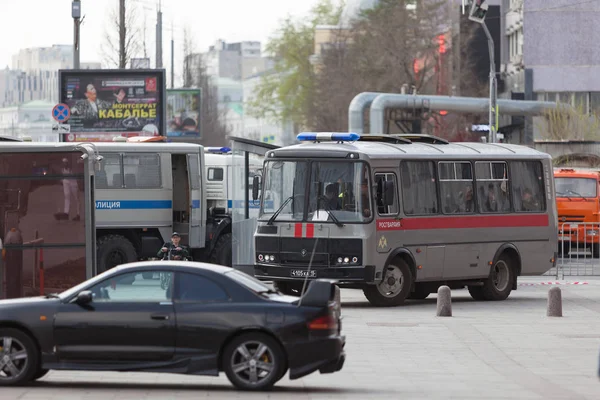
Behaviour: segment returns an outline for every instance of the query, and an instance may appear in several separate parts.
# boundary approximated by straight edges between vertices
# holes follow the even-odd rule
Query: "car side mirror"
[[[76,303],[80,305],[85,305],[91,303],[93,298],[92,293],[92,292],[88,290],[84,290],[84,291],[78,293],[77,297],[76,298]]]
[[[258,199],[259,195],[259,191],[260,179],[258,175],[253,176],[252,193],[253,201],[255,201]]]
[[[393,181],[389,181],[385,183],[385,187],[383,196],[384,198],[384,204],[387,206],[392,206],[394,203],[394,198],[395,190],[394,183]]]

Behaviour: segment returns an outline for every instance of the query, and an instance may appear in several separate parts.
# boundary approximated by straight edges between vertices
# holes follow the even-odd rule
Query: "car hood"
[[[37,304],[53,304],[57,303],[61,300],[57,298],[48,298],[44,296],[38,296],[36,297],[32,297],[13,299],[0,300],[0,311],[4,310],[3,309],[19,307],[29,307],[34,306]]]

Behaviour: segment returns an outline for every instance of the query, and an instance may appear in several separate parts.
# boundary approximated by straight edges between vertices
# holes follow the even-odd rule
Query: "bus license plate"
[[[570,236],[559,236],[558,239],[560,241],[570,241]]]
[[[316,271],[314,270],[309,270],[311,271],[305,270],[291,270],[291,276],[294,277],[300,277],[305,278],[307,277],[312,278],[316,277]]]

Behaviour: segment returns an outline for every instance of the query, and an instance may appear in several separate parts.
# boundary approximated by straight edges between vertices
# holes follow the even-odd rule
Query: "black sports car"
[[[341,335],[339,288],[331,281],[320,280],[312,282],[301,298],[282,295],[250,276],[228,267],[194,262],[176,261],[152,261],[134,263],[118,266],[62,293],[39,297],[0,301],[0,385],[24,384],[42,377],[50,370],[143,371],[217,376],[223,370],[232,384],[240,389],[255,390],[269,389],[289,371],[289,379],[296,379],[314,372],[331,373],[341,370],[345,359],[345,337]]]

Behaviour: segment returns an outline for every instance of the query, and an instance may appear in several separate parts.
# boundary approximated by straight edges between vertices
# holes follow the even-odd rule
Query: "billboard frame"
[[[167,104],[169,93],[174,93],[175,94],[181,92],[199,92],[198,119],[199,137],[190,138],[188,139],[202,140],[204,136],[204,126],[202,122],[202,113],[204,102],[203,91],[201,87],[192,87],[190,88],[167,88],[165,91],[165,96],[167,100],[165,102],[165,124],[168,124],[168,118]],[[175,138],[180,138],[183,136],[168,136],[168,125],[167,126],[164,137]]]
[[[159,135],[166,135],[167,126],[166,119],[166,70],[164,69],[59,69],[58,74],[59,96],[58,103],[65,102],[66,94],[63,90],[63,84],[68,75],[89,75],[94,77],[108,76],[124,74],[124,76],[130,75],[153,74],[157,79],[157,91],[159,91],[160,109],[159,113],[161,120],[159,128]],[[93,132],[71,132],[76,135],[80,135],[93,134]],[[66,142],[64,139],[65,135],[60,133],[59,142]]]

